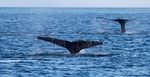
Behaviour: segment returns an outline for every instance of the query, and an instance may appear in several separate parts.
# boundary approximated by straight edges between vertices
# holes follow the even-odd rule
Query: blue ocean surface
[[[101,8],[0,8],[0,77],[150,77],[150,8],[142,8],[138,9],[134,8]],[[105,45],[102,45],[82,50],[79,54],[75,55],[71,55],[67,49],[61,47],[48,42],[45,42],[37,39],[37,36],[41,35],[45,35],[65,40],[71,41],[82,40],[99,41],[103,41]],[[127,23],[126,25],[127,33],[121,33],[119,24],[117,22],[109,21],[97,17],[110,18],[112,19],[117,18],[133,19],[133,21]],[[101,54],[101,56],[97,55]]]

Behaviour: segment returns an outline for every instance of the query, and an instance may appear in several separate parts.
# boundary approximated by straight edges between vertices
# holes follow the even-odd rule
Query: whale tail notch
[[[93,47],[98,45],[102,45],[104,43],[100,41],[85,41],[81,40],[72,42],[64,40],[58,39],[53,38],[45,36],[37,36],[38,39],[50,42],[51,43],[58,45],[67,49],[68,49],[71,54],[76,54],[80,52],[80,50],[87,48]]]

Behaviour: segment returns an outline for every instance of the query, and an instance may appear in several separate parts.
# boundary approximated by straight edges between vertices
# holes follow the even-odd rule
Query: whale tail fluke
[[[100,17],[96,17],[99,19],[99,18],[111,21],[114,21],[119,23],[121,27],[121,32],[124,33],[126,32],[126,28],[125,27],[127,22],[130,22],[138,19],[133,18],[135,19],[130,19],[120,18],[112,19]]]
[[[102,43],[104,42],[96,41],[90,41],[78,40],[80,41],[76,41],[72,42],[69,44],[67,49],[69,50],[71,54],[75,54],[81,52],[79,51],[86,48],[90,48],[96,46],[104,44]]]
[[[66,47],[67,43],[69,43],[69,41],[62,40],[60,39],[56,39],[51,37],[45,36],[37,36],[38,39],[45,41],[50,42],[54,44],[58,45],[62,47]]]
[[[125,24],[126,26],[126,23],[130,20],[124,19],[115,19],[112,21],[118,22],[120,24],[121,28],[121,32],[124,33],[126,32]]]
[[[125,26],[128,21],[131,21],[128,19],[121,19],[123,18],[114,19],[102,18],[104,19],[117,22],[119,23],[121,27],[121,31],[122,33],[126,32],[126,30]]]
[[[51,38],[53,37],[41,36],[37,36],[38,39],[50,42],[54,44],[58,45],[67,49],[68,49],[71,54],[75,54],[80,52],[80,50],[87,48],[93,47],[98,45],[102,45],[103,43],[104,42],[96,41],[85,41],[81,40],[72,42],[59,39]]]

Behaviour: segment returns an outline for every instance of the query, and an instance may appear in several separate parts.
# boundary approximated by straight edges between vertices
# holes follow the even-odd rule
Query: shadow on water
[[[25,59],[40,59],[51,58],[55,58],[68,57],[72,58],[77,57],[109,57],[114,55],[116,54],[104,53],[86,53],[82,54],[84,53],[73,55],[69,53],[59,52],[52,52],[50,53],[38,53],[26,55],[22,54],[15,54],[11,55],[13,54],[2,56],[0,58],[3,59],[7,58],[11,58],[14,59],[12,58]]]
[[[31,55],[29,56],[36,57],[100,57],[111,56],[114,54],[104,53],[89,53],[79,54],[73,55],[69,53],[59,52],[55,52],[57,53],[40,53]]]

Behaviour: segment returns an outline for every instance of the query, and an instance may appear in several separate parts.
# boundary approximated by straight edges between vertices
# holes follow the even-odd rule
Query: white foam
[[[101,29],[98,30],[93,33],[99,34],[107,32],[107,30]]]
[[[109,55],[111,53],[105,52],[97,52],[93,54],[97,55]]]
[[[9,63],[20,62],[22,60],[0,60],[0,63]]]
[[[87,52],[85,51],[87,50],[83,49],[79,52],[79,54],[83,54]]]
[[[126,34],[135,34],[139,32],[136,31],[131,30],[133,31],[131,31],[129,30],[124,33]]]
[[[106,52],[98,52],[100,51],[93,52],[89,51],[91,52],[87,52],[86,49],[82,49],[78,54],[84,54],[97,55],[110,55],[112,53]]]

